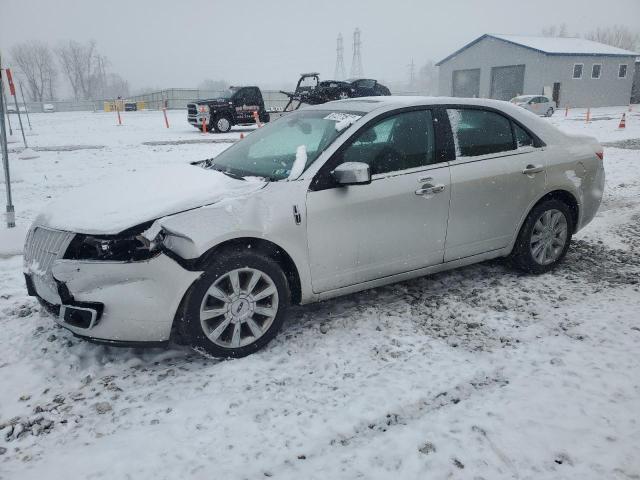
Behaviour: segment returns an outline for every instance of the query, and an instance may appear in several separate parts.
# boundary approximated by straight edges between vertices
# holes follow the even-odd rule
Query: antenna
[[[337,47],[336,51],[337,53],[335,70],[334,77],[335,80],[344,80],[345,76],[344,55],[343,37],[340,32],[337,38]]]
[[[353,35],[353,57],[350,74],[352,78],[363,77],[363,71],[361,53],[361,33],[359,29],[360,28],[356,28]]]

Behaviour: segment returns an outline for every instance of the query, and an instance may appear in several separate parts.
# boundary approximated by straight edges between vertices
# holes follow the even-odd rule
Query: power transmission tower
[[[350,76],[353,78],[363,77],[363,70],[361,54],[361,33],[359,29],[360,28],[356,28],[353,35],[353,57]]]
[[[335,71],[334,75],[334,79],[339,80],[344,80],[345,76],[344,56],[344,52],[343,39],[341,32],[337,38],[337,47],[336,51],[337,53]]]

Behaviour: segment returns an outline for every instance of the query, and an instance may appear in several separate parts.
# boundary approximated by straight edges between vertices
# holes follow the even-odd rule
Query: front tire
[[[547,111],[545,116],[547,117],[551,117],[553,115],[554,111],[554,110],[551,106]]]
[[[512,255],[514,265],[525,272],[537,274],[545,273],[553,269],[564,259],[571,241],[573,230],[573,217],[570,209],[565,203],[552,199],[540,203],[532,209],[520,230]]]
[[[214,119],[213,126],[214,130],[218,133],[226,133],[230,131],[232,126],[232,122],[231,122],[230,118],[225,115],[219,115]]]
[[[277,263],[268,257],[256,253],[234,252],[236,253],[221,254],[211,262],[203,275],[194,285],[186,297],[183,330],[193,348],[216,357],[244,357],[262,348],[274,337],[280,329],[290,302],[291,295],[285,274]]]

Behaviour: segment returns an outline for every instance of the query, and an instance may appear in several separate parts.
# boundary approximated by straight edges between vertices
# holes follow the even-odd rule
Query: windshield
[[[309,167],[327,147],[333,143],[344,130],[345,120],[358,120],[364,113],[356,112],[338,112],[313,110],[309,111],[300,110],[286,115],[274,122],[253,132],[246,138],[223,152],[210,163],[206,167],[223,171],[231,175],[240,177],[253,176],[262,177],[274,181],[288,178],[298,157],[296,168],[301,173]],[[306,156],[302,161],[305,165],[300,165],[301,154]]]
[[[519,103],[526,102],[532,99],[534,97],[532,96],[519,96],[512,99],[512,102],[517,102]]]

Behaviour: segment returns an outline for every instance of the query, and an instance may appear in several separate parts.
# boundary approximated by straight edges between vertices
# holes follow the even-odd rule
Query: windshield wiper
[[[208,165],[215,170],[220,172],[230,177],[239,180],[243,180],[244,182],[245,178],[244,177],[238,174],[236,174],[222,167],[217,165],[214,163]]]

